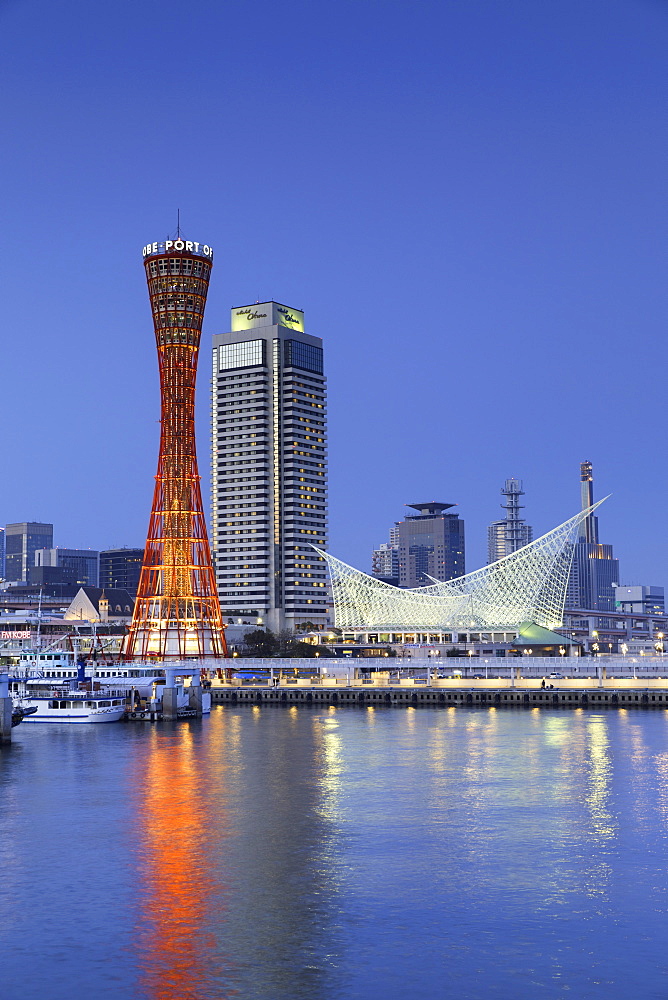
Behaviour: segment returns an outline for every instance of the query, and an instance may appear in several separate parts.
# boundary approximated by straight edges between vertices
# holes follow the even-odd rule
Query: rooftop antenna
[[[177,239],[180,239],[181,235],[180,224],[180,209],[177,208],[177,229],[176,231]]]

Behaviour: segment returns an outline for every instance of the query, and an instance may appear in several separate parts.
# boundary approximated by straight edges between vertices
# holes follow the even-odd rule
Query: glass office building
[[[99,586],[106,589],[124,589],[134,598],[138,588],[144,553],[144,548],[125,548],[100,551],[99,572]]]
[[[34,569],[44,568],[64,570],[63,580],[94,587],[98,587],[99,565],[99,552],[88,549],[72,549],[55,547],[47,549],[36,549]],[[53,582],[57,582],[56,576]]]
[[[28,583],[30,570],[35,564],[35,552],[39,549],[53,548],[53,524],[34,522],[20,522],[6,525],[5,532],[5,577],[7,581]]]
[[[398,554],[399,586],[406,588],[429,586],[436,580],[445,581],[465,574],[465,542],[464,523],[457,514],[446,513],[454,504],[431,502],[408,505],[419,513],[408,516],[398,524]]]

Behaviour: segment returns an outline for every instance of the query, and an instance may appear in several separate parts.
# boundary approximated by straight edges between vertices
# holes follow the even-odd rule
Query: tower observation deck
[[[207,245],[179,239],[145,245],[143,254],[156,338],[161,390],[161,427],[158,466],[147,540],[133,617],[123,652],[124,659],[149,658],[221,657],[227,653],[203,509],[196,454],[194,412],[199,343],[214,251]]]

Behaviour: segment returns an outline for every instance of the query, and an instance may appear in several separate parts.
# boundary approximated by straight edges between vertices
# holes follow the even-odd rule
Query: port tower
[[[123,659],[177,659],[227,656],[227,652],[203,509],[196,453],[194,413],[199,342],[214,252],[208,245],[182,239],[178,233],[176,239],[149,244],[142,249],[156,337],[161,391],[161,427],[158,466],[147,540],[131,626],[123,649]]]

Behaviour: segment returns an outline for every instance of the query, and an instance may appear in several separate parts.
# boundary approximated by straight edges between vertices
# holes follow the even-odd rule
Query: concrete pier
[[[465,707],[594,709],[611,708],[668,708],[668,683],[664,680],[661,686],[613,687],[602,688],[597,684],[577,687],[563,683],[551,689],[523,686],[449,686],[406,685],[382,687],[365,683],[347,687],[339,686],[285,684],[277,688],[267,685],[214,685],[211,690],[213,704],[254,705],[266,704],[283,705],[307,705],[349,707]]]
[[[12,725],[12,700],[9,695],[8,682],[8,675],[5,673],[0,673],[0,743],[11,743]]]
[[[177,697],[178,693],[177,688],[173,686],[169,687],[165,686],[162,690],[162,716],[166,719],[176,719],[178,714],[177,705]]]
[[[165,685],[162,689],[162,718],[173,720],[187,715],[201,717],[202,713],[202,689],[200,681],[200,664],[194,666],[182,663],[165,665]],[[184,686],[184,680],[187,676],[192,680],[189,686]],[[187,696],[187,709],[183,702],[183,696]],[[179,707],[179,698],[182,699]]]
[[[187,690],[189,698],[189,708],[195,711],[198,717],[202,715],[202,688],[200,684],[195,684],[193,678],[193,682]]]

